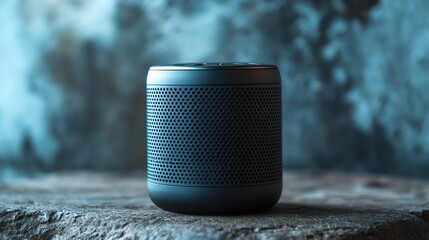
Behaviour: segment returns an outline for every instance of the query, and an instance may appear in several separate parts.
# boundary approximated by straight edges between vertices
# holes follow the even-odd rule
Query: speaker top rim
[[[150,71],[188,71],[193,70],[191,71],[206,70],[241,70],[264,69],[277,69],[277,66],[269,64],[256,63],[252,62],[194,62],[192,63],[177,63],[165,64],[155,65],[150,67]]]
[[[265,84],[281,84],[281,78],[277,66],[273,65],[253,63],[184,63],[180,65],[176,64],[171,64],[157,65],[150,68],[147,77],[147,85],[242,85]]]

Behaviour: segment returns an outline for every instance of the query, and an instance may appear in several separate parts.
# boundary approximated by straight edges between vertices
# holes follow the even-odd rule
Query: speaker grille
[[[148,151],[148,181],[156,183],[171,185],[235,186],[267,184],[281,180],[282,173],[281,142],[281,89],[279,85],[213,86],[206,87],[198,86],[187,86],[173,87],[149,85],[147,89],[147,129]]]

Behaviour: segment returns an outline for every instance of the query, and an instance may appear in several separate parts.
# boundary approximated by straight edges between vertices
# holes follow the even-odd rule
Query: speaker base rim
[[[282,181],[269,184],[249,186],[220,187],[184,186],[179,186],[159,184],[148,181],[148,192],[151,199],[158,207],[164,210],[172,212],[199,215],[214,215],[237,214],[244,214],[253,213],[271,208],[277,203],[280,198],[282,190]]]

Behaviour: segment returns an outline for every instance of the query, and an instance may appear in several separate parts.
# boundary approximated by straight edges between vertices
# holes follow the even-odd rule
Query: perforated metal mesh
[[[281,147],[281,87],[274,85],[234,86],[226,87],[161,87],[152,85],[147,88],[147,123],[148,155],[148,180],[156,183],[172,185],[236,186],[266,184],[280,180],[282,172]]]

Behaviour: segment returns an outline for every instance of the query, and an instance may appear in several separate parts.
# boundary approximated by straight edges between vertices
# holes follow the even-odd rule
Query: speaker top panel
[[[255,69],[274,69],[278,68],[274,65],[256,63],[234,62],[205,62],[201,63],[185,63],[165,64],[152,66],[149,70],[159,71],[192,70],[213,70],[234,69],[248,70]]]
[[[233,63],[219,62],[213,63],[184,63],[168,64],[152,66],[149,70],[147,81],[147,85],[242,85],[265,84],[281,84],[281,78],[278,69],[275,65],[252,63],[245,63],[235,62]]]

